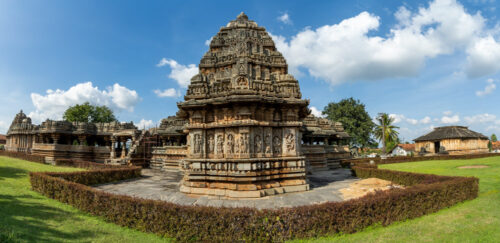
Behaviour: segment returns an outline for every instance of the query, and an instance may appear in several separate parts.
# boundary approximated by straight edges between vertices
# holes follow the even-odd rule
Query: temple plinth
[[[308,105],[309,101],[302,99],[298,81],[288,73],[287,63],[264,28],[259,26],[242,13],[225,27],[221,28],[218,34],[212,38],[209,51],[203,56],[199,65],[199,73],[192,78],[183,102],[178,103],[179,111],[178,116],[188,121],[184,131],[188,133],[187,140],[187,156],[182,163],[185,173],[180,190],[185,193],[211,195],[234,198],[249,197],[260,197],[282,193],[304,191],[309,189],[306,179],[305,161],[300,148],[302,120],[309,114]]]

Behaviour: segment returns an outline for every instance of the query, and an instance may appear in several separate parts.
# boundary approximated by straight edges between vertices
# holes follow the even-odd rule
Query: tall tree
[[[63,116],[63,119],[70,122],[90,122],[94,123],[101,122],[112,122],[117,120],[112,110],[105,106],[96,106],[92,105],[88,102],[69,107],[65,112]]]
[[[492,134],[491,137],[491,141],[493,142],[497,142],[497,136],[494,134]]]
[[[383,154],[386,154],[387,148],[387,143],[390,142],[394,142],[398,140],[398,131],[395,130],[400,128],[391,124],[395,123],[394,122],[394,118],[390,117],[387,113],[380,113],[378,117],[376,118],[378,123],[376,127],[375,126],[374,134],[377,139],[382,142],[383,146]]]
[[[342,123],[347,133],[352,137],[351,144],[360,146],[361,147],[371,147],[376,146],[376,141],[373,140],[371,136],[375,125],[365,108],[365,105],[351,97],[351,98],[341,100],[337,103],[333,102],[329,103],[324,109],[322,113],[327,116],[328,119]]]

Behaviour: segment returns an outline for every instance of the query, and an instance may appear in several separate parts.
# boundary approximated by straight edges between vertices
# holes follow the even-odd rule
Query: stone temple
[[[291,192],[305,191],[309,189],[307,176],[313,172],[337,168],[341,159],[351,157],[346,141],[350,138],[340,123],[312,116],[308,107],[309,101],[302,98],[298,81],[289,73],[286,61],[265,29],[242,13],[232,20],[213,37],[208,51],[202,58],[199,65],[199,73],[192,78],[183,101],[177,104],[179,109],[176,115],[163,119],[159,127],[141,131],[131,123],[75,123],[48,120],[40,125],[33,125],[30,118],[21,112],[15,118],[7,134],[7,150],[43,156],[48,164],[58,159],[81,159],[113,164],[139,165],[159,170],[181,170],[183,175],[179,191],[189,194],[210,195],[231,198],[252,198]]]
[[[300,130],[303,120],[308,114],[308,100],[302,99],[298,82],[293,76],[287,73],[287,65],[283,56],[277,51],[273,41],[264,28],[259,26],[242,13],[225,27],[221,28],[218,34],[212,38],[209,50],[200,61],[199,73],[192,78],[185,97],[185,101],[178,104],[180,116],[188,120],[187,126],[189,151],[183,165],[185,172],[181,191],[196,194],[209,194],[232,197],[258,197],[282,192],[308,190],[308,185],[306,181],[305,160],[299,149],[301,138]]]

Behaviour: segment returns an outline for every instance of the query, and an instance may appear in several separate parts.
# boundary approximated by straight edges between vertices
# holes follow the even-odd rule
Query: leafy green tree
[[[64,120],[71,122],[90,122],[94,123],[101,122],[112,122],[117,120],[112,110],[105,106],[96,106],[92,105],[88,102],[69,107],[65,112],[63,116]]]
[[[352,137],[351,145],[356,145],[362,147],[374,147],[376,143],[371,136],[375,125],[365,108],[365,105],[358,100],[356,100],[351,97],[351,98],[341,100],[337,103],[333,102],[329,103],[324,109],[322,113],[327,116],[328,119],[342,123],[346,132]]]
[[[491,141],[493,142],[497,142],[497,136],[494,134],[492,134],[491,137]]]
[[[395,130],[400,128],[391,124],[395,123],[394,122],[394,118],[390,117],[387,113],[381,113],[377,118],[378,125],[375,127],[374,134],[377,139],[382,142],[383,146],[383,151],[382,149],[383,154],[386,154],[387,148],[387,143],[390,142],[394,142],[398,141],[398,131]]]

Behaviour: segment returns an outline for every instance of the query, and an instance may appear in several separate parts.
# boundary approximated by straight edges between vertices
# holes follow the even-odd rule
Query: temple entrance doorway
[[[439,153],[440,149],[440,143],[441,142],[437,141],[435,142],[434,143],[435,153]]]

